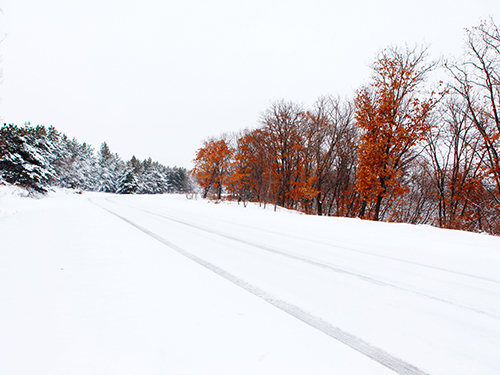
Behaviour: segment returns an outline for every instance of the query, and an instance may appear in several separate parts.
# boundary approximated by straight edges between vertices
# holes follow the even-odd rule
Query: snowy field
[[[62,374],[232,374],[429,374],[500,375],[500,238],[484,235],[401,224],[378,223],[351,219],[308,216],[282,210],[225,203],[216,204],[202,200],[189,200],[184,196],[120,196],[92,193],[76,194],[60,191],[42,199],[22,198],[19,190],[0,185],[0,375]]]

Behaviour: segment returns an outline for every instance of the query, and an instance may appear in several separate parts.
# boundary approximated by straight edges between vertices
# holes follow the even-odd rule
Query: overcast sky
[[[430,44],[431,57],[461,55],[465,28],[477,25],[481,19],[491,16],[500,24],[500,2],[496,0],[378,0],[140,0],[0,0],[1,35],[8,34],[0,45],[4,81],[0,87],[2,122],[53,125],[60,131],[98,149],[103,140],[126,161],[134,154],[141,159],[151,157],[166,165],[191,168],[195,153],[206,137],[257,126],[260,116],[272,101],[283,99],[310,105],[321,95],[351,96],[370,76],[369,67],[378,51],[387,46],[420,43]]]

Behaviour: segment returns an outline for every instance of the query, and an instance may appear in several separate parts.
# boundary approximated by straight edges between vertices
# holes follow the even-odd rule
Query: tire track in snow
[[[483,310],[461,304],[414,290],[402,287],[395,284],[384,281],[360,274],[307,258],[285,252],[263,245],[246,240],[215,230],[164,215],[147,210],[135,207],[131,205],[115,202],[107,198],[106,199],[108,202],[119,205],[123,205],[145,213],[163,218],[189,227],[193,228],[256,248],[278,255],[319,267],[339,274],[348,275],[373,284],[413,294],[425,298],[450,305],[484,315],[500,321],[500,316],[491,313]],[[452,270],[447,272],[455,273]],[[411,262],[406,263],[413,264]]]
[[[335,248],[352,252],[358,253],[372,257],[379,258],[387,259],[402,263],[429,269],[441,271],[443,272],[485,281],[497,284],[500,284],[500,280],[491,278],[474,275],[464,272],[456,271],[445,268],[417,262],[415,261],[410,261],[395,257],[387,255],[377,254],[369,252],[346,246],[335,245]],[[281,234],[268,230],[260,228],[252,227],[252,229],[261,231],[267,233],[277,235],[275,234],[282,235]],[[331,246],[330,244],[323,242],[315,240],[307,240],[313,243],[326,246]],[[117,204],[122,204],[128,206],[132,208],[140,209],[129,204],[120,203],[114,202],[110,199],[106,199],[110,202]],[[295,238],[299,240],[303,240],[303,238],[296,236],[290,235],[289,238]],[[240,224],[232,222],[232,224],[241,225]],[[151,213],[155,215],[160,215],[155,213]],[[227,221],[225,220],[221,220],[222,222]]]
[[[175,251],[207,269],[213,272],[250,293],[260,298],[281,310],[346,345],[395,372],[401,375],[430,375],[415,366],[414,366],[392,355],[377,347],[373,346],[359,338],[334,326],[320,318],[314,316],[308,313],[296,306],[274,297],[263,290],[252,285],[224,270],[190,253],[151,231],[105,207],[100,205],[89,198],[90,202],[127,223]]]

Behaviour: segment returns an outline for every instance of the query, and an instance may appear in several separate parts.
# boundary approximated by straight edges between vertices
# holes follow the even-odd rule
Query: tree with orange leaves
[[[422,48],[407,49],[388,48],[382,51],[373,65],[373,73],[372,82],[358,91],[355,101],[355,116],[358,128],[362,134],[358,151],[359,163],[357,173],[356,189],[363,198],[360,213],[360,217],[365,217],[367,205],[371,205],[371,219],[379,220],[383,199],[389,196],[397,197],[405,191],[404,185],[400,183],[400,177],[408,163],[415,157],[414,148],[425,136],[430,129],[428,117],[437,100],[432,94],[426,99],[421,99],[422,93],[421,86],[427,73],[433,68],[433,64],[425,64],[426,50]]]
[[[270,201],[272,192],[276,182],[276,174],[273,168],[274,155],[269,152],[269,134],[261,128],[244,133],[238,140],[231,167],[232,175],[231,173],[229,190],[241,200],[245,203],[247,201],[257,201],[265,204]]]
[[[306,139],[304,132],[305,113],[301,106],[291,102],[279,101],[271,104],[262,119],[263,131],[267,134],[269,155],[272,155],[272,165],[276,178],[274,195],[276,204],[283,207],[303,209],[307,211],[307,207],[317,194],[314,188],[314,178],[311,173],[310,162],[307,152]]]
[[[215,195],[217,199],[221,199],[223,188],[227,176],[228,178],[230,161],[233,151],[228,145],[225,139],[223,138],[217,140],[211,139],[204,142],[204,147],[198,149],[194,160],[195,166],[191,173],[196,177],[200,186],[203,190],[202,198],[206,198],[210,191],[211,190],[215,190]]]

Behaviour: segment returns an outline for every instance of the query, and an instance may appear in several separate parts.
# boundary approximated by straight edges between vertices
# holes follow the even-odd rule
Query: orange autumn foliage
[[[431,127],[427,119],[437,99],[432,96],[426,99],[419,99],[419,86],[432,66],[424,65],[425,50],[405,50],[389,49],[383,51],[373,66],[374,76],[371,84],[359,90],[355,100],[357,125],[362,134],[358,151],[358,164],[356,187],[363,199],[363,203],[360,216],[364,217],[366,205],[372,205],[372,219],[379,220],[382,202],[387,196],[397,197],[405,192],[405,186],[400,183],[400,177],[409,161],[413,159],[413,147],[422,140]]]
[[[276,177],[272,167],[273,163],[272,158],[267,149],[268,139],[267,141],[268,134],[260,129],[256,129],[240,137],[237,142],[237,147],[234,154],[234,159],[231,164],[231,175],[228,190],[235,196],[244,202],[249,201],[256,201],[266,203],[270,201],[270,196],[272,188],[276,180]]]
[[[267,148],[275,180],[272,186],[272,192],[275,202],[282,207],[293,208],[308,211],[308,206],[317,192],[314,186],[315,178],[312,174],[310,155],[308,155],[307,140],[305,132],[305,113],[301,107],[291,102],[280,101],[272,104],[263,118],[263,130],[267,135]]]
[[[200,186],[203,190],[203,198],[206,198],[211,190],[215,190],[215,195],[217,199],[221,199],[222,191],[229,173],[228,169],[230,164],[230,160],[233,150],[229,147],[224,139],[218,140],[209,140],[204,142],[204,147],[198,149],[194,162],[195,166],[191,173],[196,177]]]

